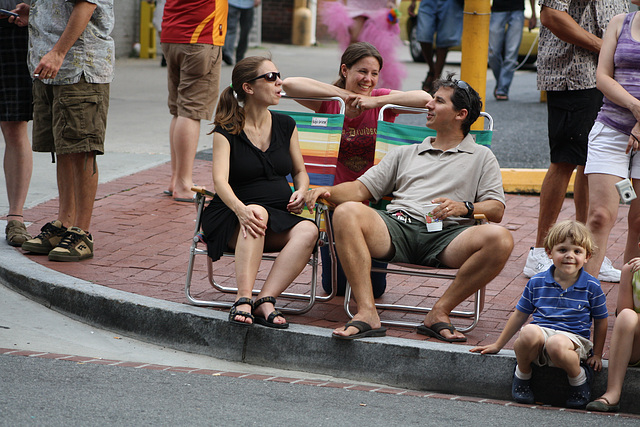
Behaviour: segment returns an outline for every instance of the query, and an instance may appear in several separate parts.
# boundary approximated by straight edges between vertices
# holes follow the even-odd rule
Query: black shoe
[[[167,67],[167,64],[166,59],[164,55],[162,55],[161,62],[161,67]]]
[[[226,64],[231,66],[234,65],[233,59],[229,56],[225,54],[223,54],[222,58],[225,63]]]

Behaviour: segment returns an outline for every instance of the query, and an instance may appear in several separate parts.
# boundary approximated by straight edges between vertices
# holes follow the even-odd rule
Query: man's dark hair
[[[441,78],[434,82],[434,94],[440,87],[448,87],[454,89],[451,98],[454,108],[458,111],[465,109],[469,112],[462,124],[461,129],[465,136],[469,133],[471,125],[478,119],[482,108],[482,102],[478,93],[469,85],[464,81],[453,79],[454,73],[449,73],[445,78]]]

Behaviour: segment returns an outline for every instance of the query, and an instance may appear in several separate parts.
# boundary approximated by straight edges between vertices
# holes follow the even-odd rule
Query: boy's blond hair
[[[563,242],[568,238],[572,241],[572,244],[582,247],[586,252],[588,256],[591,256],[597,248],[594,243],[592,234],[588,228],[583,223],[572,220],[564,220],[554,225],[549,231],[545,239],[544,244],[545,250],[549,252],[554,246]]]

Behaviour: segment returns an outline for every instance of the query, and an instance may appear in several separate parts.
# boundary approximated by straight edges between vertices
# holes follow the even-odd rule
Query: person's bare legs
[[[98,175],[97,164],[94,174],[95,152],[86,153],[78,153],[57,155],[57,176],[59,196],[59,214],[58,218],[66,228],[73,226],[80,228],[85,232],[89,232],[92,214],[98,182]]]
[[[546,352],[548,353],[550,359],[556,367],[564,370],[570,378],[574,378],[580,375],[581,368],[580,363],[580,358],[578,354],[575,350],[576,346],[573,341],[566,336],[561,334],[557,334],[548,338],[545,345]]]
[[[194,194],[191,188],[193,185],[193,168],[200,132],[200,121],[184,117],[178,116],[173,127],[172,137],[170,138],[172,158],[172,164],[175,163],[175,181],[172,192],[174,198],[191,198]]]
[[[532,372],[531,363],[538,358],[542,351],[545,343],[544,336],[541,330],[537,325],[527,324],[521,330],[518,337],[514,343],[514,351],[516,355],[517,363],[519,370],[524,374],[528,374]]]
[[[435,79],[439,79],[441,77],[442,73],[446,60],[449,48],[436,48],[436,59],[433,70]]]
[[[254,237],[249,233],[244,237],[238,228],[228,244],[235,254],[235,267],[237,290],[236,301],[242,297],[252,299],[252,292],[264,249],[265,236],[260,236]],[[266,225],[268,220],[268,212],[260,206],[261,212],[262,223]],[[247,304],[243,304],[236,307],[240,311],[251,312],[251,307]],[[234,319],[240,322],[252,323],[250,319],[237,315]]]
[[[593,235],[595,244],[598,249],[585,266],[585,270],[595,277],[597,277],[606,252],[608,238],[617,218],[619,202],[619,196],[614,186],[621,178],[613,175],[603,174],[588,174],[589,186],[589,199],[591,200],[588,213],[587,226]]]
[[[574,190],[573,195],[576,214],[576,220],[584,224],[587,223],[589,204],[590,197],[589,196],[589,182],[586,175],[584,173],[584,166],[577,166],[574,184]]]
[[[4,138],[6,144],[3,162],[9,208],[8,216],[20,217],[19,221],[23,222],[22,216],[32,174],[33,163],[31,146],[28,138],[27,121],[2,121],[0,125]]]
[[[352,320],[365,321],[374,329],[381,328],[381,323],[375,305],[371,281],[371,258],[384,259],[389,258],[393,252],[393,246],[385,223],[376,211],[358,202],[348,202],[339,205],[334,212],[333,221],[336,248],[344,271],[356,301],[358,311]],[[332,332],[337,335],[347,336],[358,333],[358,329],[354,327],[345,328],[339,327]]]
[[[435,67],[433,55],[433,47],[432,43],[420,42],[423,58],[424,58],[428,68],[427,75],[423,83],[422,89],[428,91],[432,91],[432,85],[435,79]]]
[[[544,241],[549,229],[554,225],[562,208],[563,203],[566,196],[566,192],[572,173],[576,166],[568,163],[551,163],[543,181],[540,194],[540,203],[538,217],[538,226],[535,247],[539,248],[543,247]]]
[[[438,257],[443,263],[451,268],[459,268],[456,277],[425,318],[424,323],[427,327],[439,322],[450,323],[449,315],[454,308],[467,298],[487,284],[501,272],[512,251],[514,243],[510,232],[502,226],[487,224],[468,228],[457,236]],[[454,334],[444,329],[440,333],[446,338],[464,338],[463,334],[456,330]]]
[[[177,178],[176,163],[176,154],[174,148],[174,141],[173,143],[175,129],[175,125],[177,121],[177,116],[173,116],[170,125],[169,135],[170,149],[170,153],[171,163],[170,161],[171,169],[171,177],[169,186],[167,190],[173,195],[173,191],[176,183]]]
[[[261,290],[256,299],[271,296],[276,298],[288,287],[304,268],[309,260],[318,238],[318,227],[310,221],[302,221],[286,233],[274,234],[267,234],[265,252],[280,251],[269,273]],[[255,311],[254,315],[260,316],[266,319],[275,309],[274,305],[267,302],[260,305]],[[287,320],[281,316],[276,316],[272,322],[283,325]]]
[[[637,198],[631,202],[627,220],[628,223],[627,238],[624,255],[624,261],[625,263],[636,257],[640,257],[640,248],[638,244],[640,241],[640,198]],[[633,184],[636,194],[640,194],[640,180],[635,180]]]
[[[359,41],[359,37],[362,30],[365,22],[367,18],[363,16],[356,16],[353,23],[348,29],[350,36],[350,45]]]
[[[628,365],[630,361],[634,362],[640,359],[640,315],[631,309],[624,309],[618,315],[615,321],[610,346],[610,355],[608,363],[608,370],[607,387],[606,392],[599,398],[606,398],[611,405],[619,404],[623,383]],[[621,283],[629,283],[628,281],[623,282],[621,278]]]

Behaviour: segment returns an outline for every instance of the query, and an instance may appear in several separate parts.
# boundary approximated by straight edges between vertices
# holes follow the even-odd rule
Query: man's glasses
[[[269,72],[251,79],[247,82],[250,82],[263,78],[267,81],[271,82],[275,82],[275,81],[282,76],[279,72]]]

